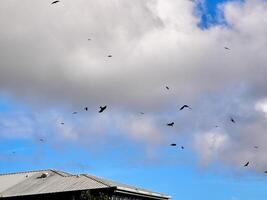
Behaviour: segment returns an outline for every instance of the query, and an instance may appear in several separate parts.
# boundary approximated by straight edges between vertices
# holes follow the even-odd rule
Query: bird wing
[[[54,1],[50,4],[55,4],[59,2],[60,1]]]

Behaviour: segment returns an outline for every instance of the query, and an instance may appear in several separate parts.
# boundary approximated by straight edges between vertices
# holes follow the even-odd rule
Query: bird
[[[263,172],[267,174],[267,171]]]
[[[54,1],[51,3],[51,5],[54,4],[61,2],[58,0]]]
[[[93,39],[89,38],[88,37],[88,41],[91,41]]]
[[[177,144],[173,143],[169,146],[177,146]]]
[[[88,107],[83,108],[87,111],[88,111]]]
[[[62,122],[61,121],[61,125],[64,125],[66,123]]]
[[[236,123],[234,119],[232,118],[230,119],[232,123]]]
[[[230,48],[228,47],[223,47],[225,48],[223,49],[230,50]]]
[[[40,138],[39,140],[40,142],[44,142],[44,139]]]
[[[141,116],[142,115],[146,114],[144,112],[140,112]]]
[[[167,123],[167,126],[169,126],[173,127],[174,126],[174,122],[170,122],[172,123]]]
[[[72,114],[77,114],[77,112],[73,112]]]
[[[184,105],[179,109],[182,110],[185,108],[192,109],[191,107],[187,105]]]
[[[170,89],[167,85],[166,88],[168,91]]]
[[[248,162],[243,166],[246,167],[248,166],[250,162]]]
[[[108,55],[109,58],[113,57],[111,56],[113,55]]]
[[[184,146],[181,146],[181,149],[184,149]]]
[[[101,113],[107,108],[106,104],[105,106],[102,107],[101,105],[100,108],[99,113]]]
[[[255,150],[256,149],[260,148],[258,146],[254,146]]]

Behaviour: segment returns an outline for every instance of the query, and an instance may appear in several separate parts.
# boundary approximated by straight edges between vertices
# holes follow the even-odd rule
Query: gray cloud
[[[267,97],[266,77],[267,72],[266,61],[267,3],[262,0],[249,0],[244,3],[238,1],[219,6],[228,25],[216,25],[204,30],[198,27],[199,18],[194,13],[194,4],[190,1],[141,0],[133,1],[118,0],[100,1],[77,0],[73,1],[66,0],[52,6],[47,2],[39,0],[31,1],[22,1],[11,0],[0,2],[0,89],[18,99],[34,106],[49,107],[54,110],[56,105],[62,110],[80,108],[84,105],[89,105],[90,111],[96,112],[99,105],[107,104],[110,111],[116,113],[104,115],[101,119],[103,123],[99,124],[99,116],[84,117],[63,127],[57,125],[62,116],[56,113],[50,117],[45,117],[44,121],[57,121],[52,132],[67,139],[78,140],[91,133],[102,134],[114,126],[132,140],[144,142],[150,145],[160,146],[171,139],[183,140],[188,139],[188,145],[195,149],[204,163],[218,161],[231,165],[240,166],[244,160],[254,160],[253,168],[260,171],[267,167],[267,160],[264,156],[267,150],[264,148],[266,124],[266,117],[261,110],[255,109],[255,105]],[[16,136],[21,137],[20,132],[35,135],[36,127],[43,125],[39,117],[30,120],[20,117],[12,122],[7,115],[0,123],[4,130],[9,129]],[[193,106],[193,112],[178,112],[178,106],[186,102]],[[149,113],[143,120],[130,113],[141,111]],[[175,120],[176,124],[173,130],[166,129],[165,124],[171,120]],[[234,125],[228,121],[233,116],[238,122]],[[165,85],[170,85],[170,91],[165,90]],[[98,139],[105,142],[106,135]],[[213,130],[216,124],[221,127],[217,130]],[[232,50],[226,51],[223,46],[227,46]],[[259,145],[257,152],[252,145]],[[112,54],[113,58],[108,58],[107,54]],[[17,130],[18,124],[24,127]]]

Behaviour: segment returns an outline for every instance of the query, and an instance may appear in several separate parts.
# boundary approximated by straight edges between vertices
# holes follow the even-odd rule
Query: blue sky
[[[191,1],[180,3],[159,1],[160,8],[155,9],[156,5],[149,5],[150,12],[140,0],[137,4],[127,3],[122,7],[108,4],[101,7],[100,3],[94,5],[96,10],[92,17],[98,17],[99,22],[94,24],[90,17],[88,21],[81,20],[88,12],[81,12],[83,0],[79,0],[76,6],[67,0],[62,8],[58,7],[56,12],[50,10],[51,18],[62,12],[63,19],[56,19],[58,24],[50,23],[45,10],[37,17],[39,22],[29,20],[32,11],[17,14],[6,23],[7,13],[3,12],[1,25],[7,27],[2,36],[4,49],[0,47],[3,57],[0,62],[0,105],[0,173],[45,169],[51,168],[76,173],[89,173],[171,195],[174,200],[212,199],[221,200],[265,200],[267,196],[267,177],[262,173],[267,163],[265,157],[266,149],[254,150],[251,146],[261,144],[267,139],[262,133],[266,130],[267,94],[264,74],[265,70],[264,37],[265,31],[263,22],[259,21],[267,10],[266,1],[234,1],[218,0],[206,1],[193,5]],[[178,112],[178,105],[183,105],[185,101],[193,105],[193,111]],[[231,27],[223,17],[225,13],[217,7],[230,2],[227,12]],[[114,60],[100,60],[101,54],[109,54],[113,47]],[[3,4],[5,10],[23,8],[22,4]],[[88,35],[93,38],[91,46],[84,45],[82,40],[72,38],[83,37],[87,39]],[[98,106],[107,104],[109,109],[102,115],[97,114]],[[175,149],[168,145],[174,141],[180,146],[186,146],[185,150]],[[243,164],[249,159],[255,159],[250,168],[243,168]],[[166,128],[166,123],[174,120],[178,124],[172,129]],[[228,122],[230,117],[234,117],[238,123],[234,125]],[[40,2],[32,5],[37,9],[44,5]],[[224,46],[229,46],[232,52],[225,51]],[[90,24],[90,28],[85,31],[84,24]],[[68,5],[72,5],[75,11],[68,10]],[[82,110],[88,104],[89,112]],[[176,71],[176,66],[181,64],[182,68]],[[170,91],[165,90],[165,85],[171,87]],[[243,20],[249,18],[247,27]],[[72,111],[78,111],[78,115],[72,115]],[[145,112],[145,116],[140,116],[140,111]],[[77,17],[77,21],[73,21],[73,14]],[[134,60],[128,55],[133,52]],[[110,11],[108,17],[102,14]],[[58,32],[62,26],[65,32]],[[175,11],[183,6],[180,13]],[[255,55],[254,51],[263,52]],[[42,31],[35,33],[40,27]],[[219,129],[213,129],[219,124]],[[30,37],[27,33],[34,33]]]

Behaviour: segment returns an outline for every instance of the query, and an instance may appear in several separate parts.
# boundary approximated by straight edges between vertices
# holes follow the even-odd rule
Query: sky
[[[267,195],[267,149],[267,86],[266,76],[267,72],[266,50],[267,42],[267,2],[263,0],[137,0],[133,1],[125,0],[62,0],[53,6],[49,0],[9,0],[0,2],[0,173],[45,169],[56,169],[74,173],[89,173],[171,195],[174,200],[212,199],[221,200],[265,200]],[[107,109],[102,113],[98,113],[99,106],[107,105]],[[190,105],[191,109],[178,110],[185,104]],[[174,127],[165,126],[174,121]],[[170,143],[176,143],[178,147],[171,147]],[[248,167],[243,166],[249,161]]]

